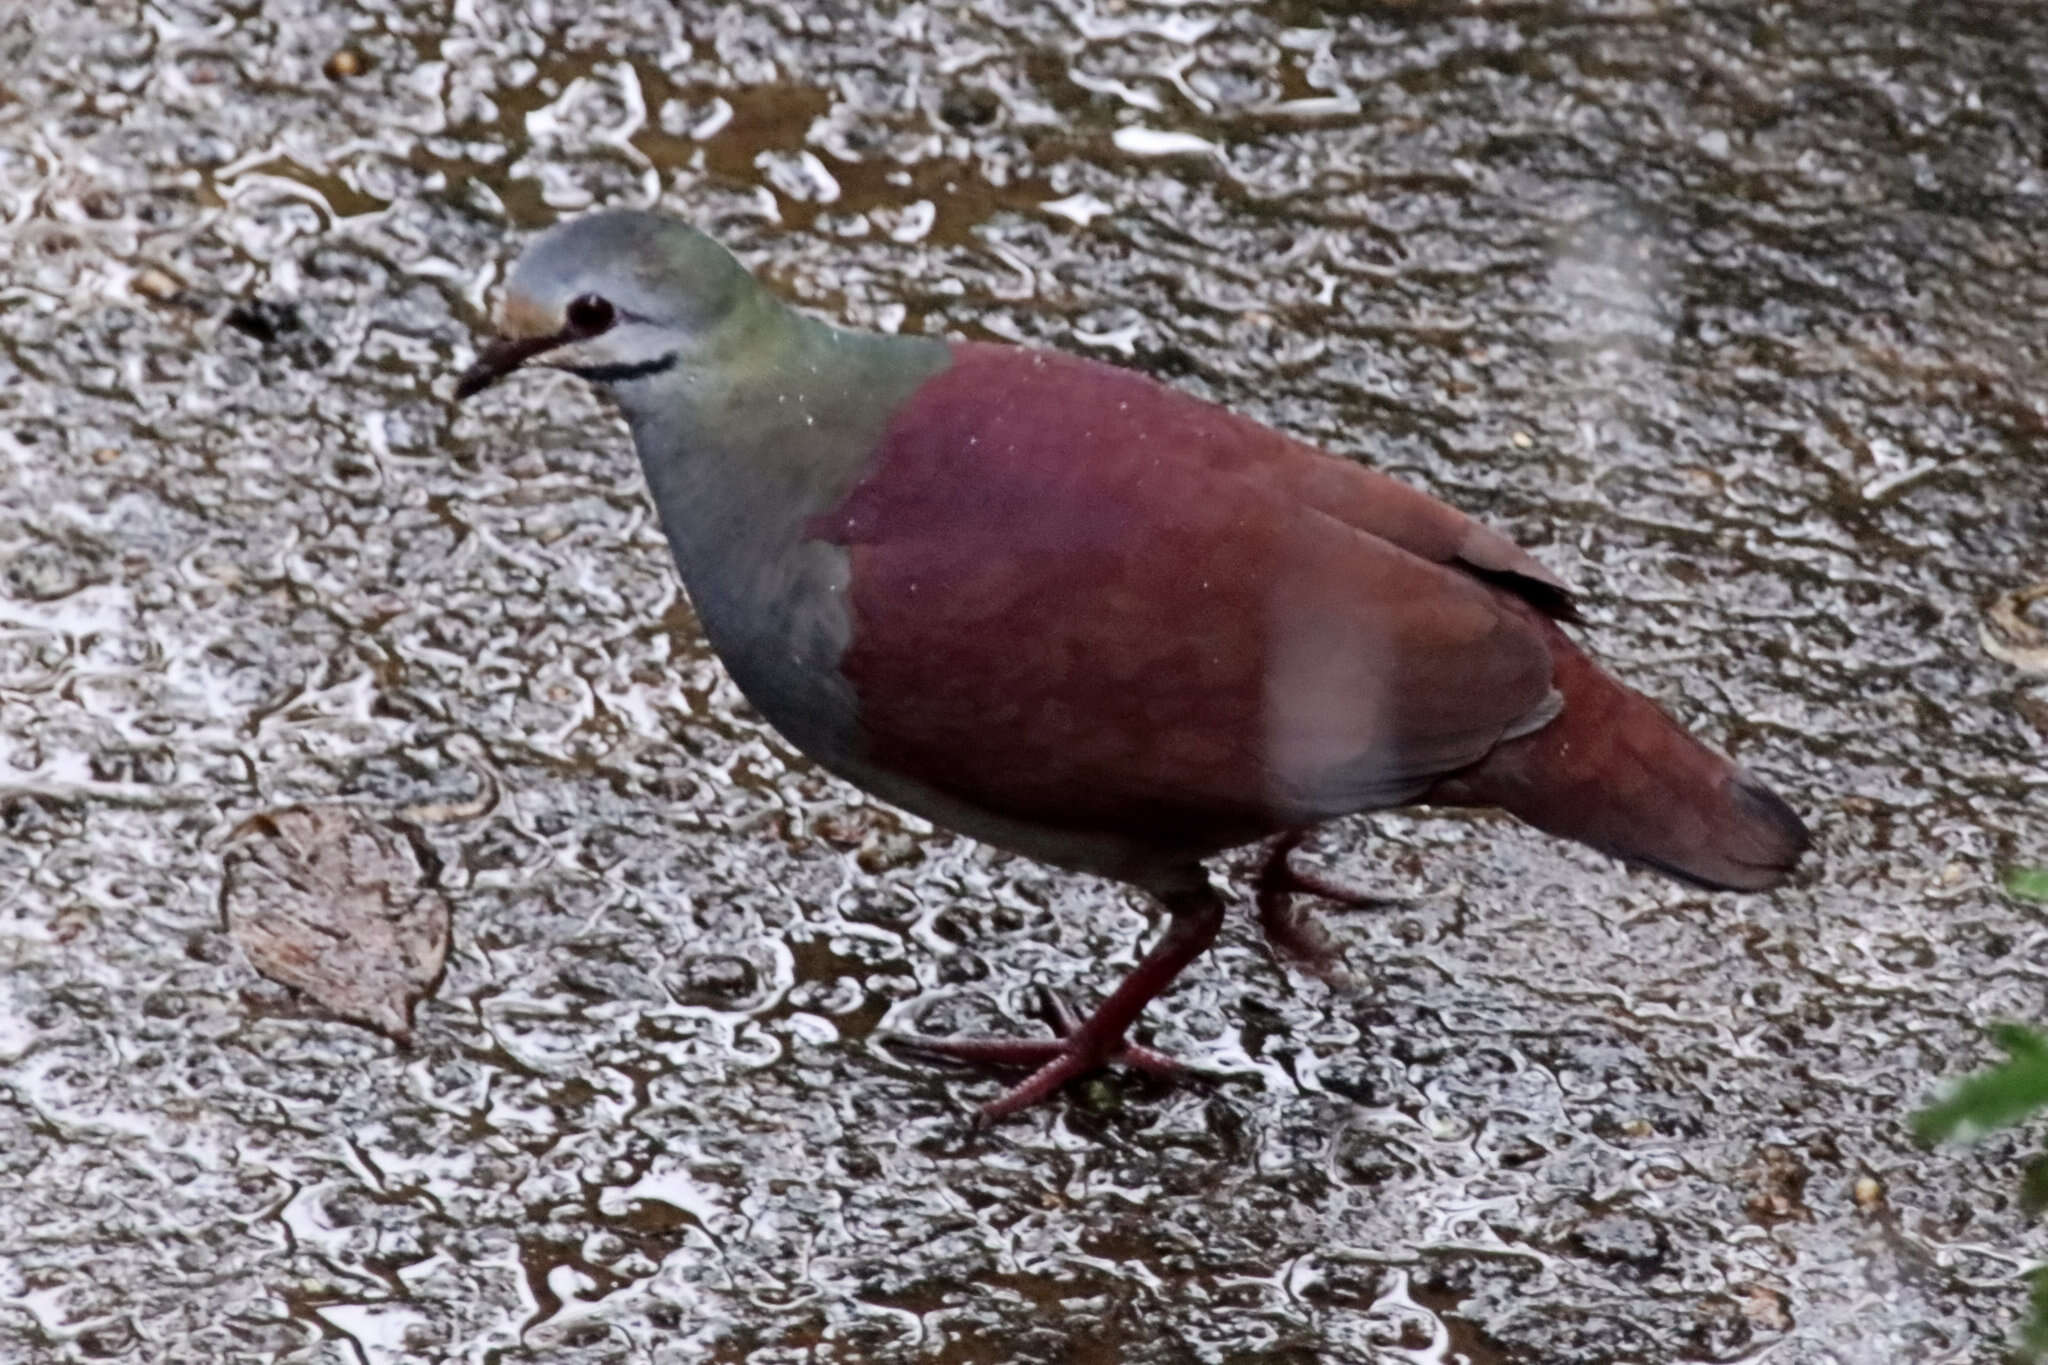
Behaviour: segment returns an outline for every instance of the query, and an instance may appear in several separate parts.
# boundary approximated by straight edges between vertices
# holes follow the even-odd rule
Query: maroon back
[[[1553,709],[1551,654],[1540,624],[1509,591],[1557,609],[1563,589],[1512,544],[1424,494],[1126,370],[1054,353],[969,343],[894,416],[861,482],[812,532],[849,548],[851,639],[842,661],[873,758],[991,811],[1066,828],[1113,831],[1169,843],[1220,847],[1266,831],[1408,800]]]

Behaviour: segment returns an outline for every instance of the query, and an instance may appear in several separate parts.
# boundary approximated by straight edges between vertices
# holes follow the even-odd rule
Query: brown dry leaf
[[[1737,1178],[1750,1185],[1751,1191],[1744,1203],[1752,1220],[1767,1227],[1790,1221],[1812,1221],[1813,1214],[1803,1201],[1810,1173],[1793,1149],[1777,1144],[1764,1144],[1737,1173]]]
[[[375,1027],[402,1042],[409,1041],[411,1006],[440,976],[449,946],[450,908],[446,898],[426,883],[421,861],[404,832],[337,807],[293,807],[252,817],[235,832],[225,855],[223,905],[230,935],[261,974],[303,992],[340,1017]]]
[[[2041,582],[2000,595],[1987,609],[1985,621],[1980,624],[1980,643],[1987,652],[2021,670],[2039,674],[2048,674],[2048,630],[2028,619],[2029,608],[2039,602],[2048,601],[2048,582]]]

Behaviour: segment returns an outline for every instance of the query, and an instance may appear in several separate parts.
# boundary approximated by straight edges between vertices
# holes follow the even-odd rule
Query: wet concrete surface
[[[2048,11],[1995,4],[998,4],[968,7],[544,5],[169,3],[0,10],[0,1189],[0,1360],[1281,1362],[1991,1361],[2046,1237],[2015,1205],[2025,1135],[1922,1153],[1906,1114],[1983,1053],[1982,1021],[2048,1017],[2043,917],[1996,890],[2007,863],[2048,861],[2048,685],[1980,643],[1986,605],[2048,575],[2042,331]],[[890,1056],[882,1027],[975,1028],[1031,1013],[1039,984],[1106,989],[1149,930],[1134,898],[917,827],[811,770],[756,724],[693,631],[621,425],[571,380],[528,378],[458,410],[449,399],[501,270],[529,232],[587,205],[660,201],[724,238],[788,295],[863,325],[1040,341],[1127,363],[1418,481],[1511,531],[1585,591],[1596,651],[1792,797],[1821,835],[1812,875],[1771,898],[1689,893],[1493,818],[1380,816],[1325,831],[1313,860],[1413,903],[1332,922],[1362,985],[1348,997],[1275,967],[1243,920],[1148,1018],[1154,1039],[1219,1075],[1179,1090],[1114,1075],[987,1134],[964,1121],[997,1082]],[[249,817],[304,802],[413,828],[455,913],[449,964],[404,1049],[260,978],[226,936],[224,845]]]

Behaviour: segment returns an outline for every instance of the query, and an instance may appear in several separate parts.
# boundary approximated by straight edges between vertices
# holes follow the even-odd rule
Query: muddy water
[[[16,4],[0,15],[0,1187],[0,1360],[129,1360],[1820,1362],[1988,1361],[2044,1237],[2012,1205],[2023,1141],[1922,1154],[1901,1119],[1980,1048],[1982,1020],[2048,1016],[2048,931],[1994,886],[2008,861],[2048,861],[2048,686],[1980,646],[1986,604],[2048,574],[2041,356],[2045,18],[2022,6],[1832,4],[1738,13],[1653,4],[998,4],[976,7],[413,4]],[[1771,899],[1705,898],[1489,819],[1375,818],[1326,832],[1315,859],[1413,903],[1334,926],[1364,984],[1348,998],[1275,968],[1242,924],[1150,1018],[1155,1038],[1220,1076],[1176,1091],[1114,1077],[986,1135],[962,1123],[993,1082],[896,1060],[873,1042],[884,1024],[971,1028],[1032,1010],[1036,982],[1106,987],[1148,928],[1130,897],[919,828],[815,773],[757,726],[694,634],[619,423],[569,380],[525,379],[459,411],[449,399],[495,281],[525,233],[591,204],[661,202],[724,237],[781,289],[827,315],[874,326],[1042,341],[1127,363],[1420,481],[1510,530],[1585,591],[1597,650],[1796,799],[1822,834],[1814,877]],[[403,1050],[260,979],[223,933],[221,843],[249,815],[302,801],[413,818],[456,910],[448,969]]]

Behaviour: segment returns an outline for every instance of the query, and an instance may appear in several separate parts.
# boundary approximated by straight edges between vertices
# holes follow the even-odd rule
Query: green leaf
[[[2031,1160],[2025,1168],[2022,1176],[2021,1199],[2023,1210],[2031,1215],[2037,1215],[2048,1208],[2048,1153]]]
[[[2018,1356],[2024,1361],[2039,1361],[2048,1351],[2048,1266],[2031,1271],[2026,1277],[2030,1286],[2028,1315],[2020,1324]]]
[[[1996,1024],[1989,1030],[1995,1042],[2009,1055],[2007,1061],[1964,1079],[1946,1099],[1915,1114],[1911,1123],[1916,1136],[1923,1142],[1936,1142],[1959,1136],[1966,1139],[2019,1122],[2048,1105],[2048,1037],[2018,1024]]]
[[[2007,892],[2017,898],[2039,902],[2048,902],[2048,868],[2011,868],[2004,875],[2004,885]]]

